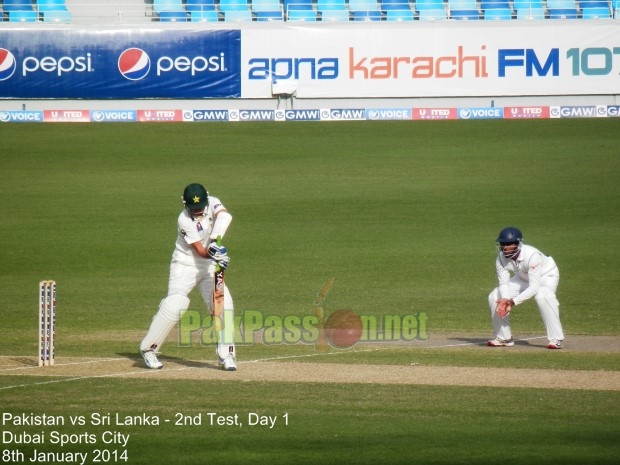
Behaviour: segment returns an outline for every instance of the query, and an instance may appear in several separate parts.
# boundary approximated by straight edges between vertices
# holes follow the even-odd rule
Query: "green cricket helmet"
[[[209,204],[208,193],[203,185],[197,183],[193,183],[186,186],[183,193],[182,200],[185,208],[192,217],[200,217],[205,215],[205,211]]]

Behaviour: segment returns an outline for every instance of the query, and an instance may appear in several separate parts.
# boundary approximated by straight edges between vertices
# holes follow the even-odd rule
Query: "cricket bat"
[[[225,281],[224,270],[217,263],[216,265],[214,275],[214,280],[212,300],[212,317],[214,321],[214,329],[218,331],[222,330],[224,326],[224,289]],[[218,236],[216,240],[217,245],[220,246],[222,241],[221,236]]]

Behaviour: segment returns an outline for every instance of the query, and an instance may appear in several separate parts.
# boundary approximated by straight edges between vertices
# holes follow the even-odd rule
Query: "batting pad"
[[[163,343],[170,332],[180,319],[184,312],[188,309],[190,301],[188,297],[177,294],[173,294],[163,299],[160,303],[159,310],[153,319],[147,334],[141,343],[140,347],[142,351],[152,350],[157,351]]]
[[[224,329],[218,332],[218,342],[216,351],[220,359],[224,359],[228,355],[236,356],[234,340],[234,308],[225,308],[223,316],[224,322]]]

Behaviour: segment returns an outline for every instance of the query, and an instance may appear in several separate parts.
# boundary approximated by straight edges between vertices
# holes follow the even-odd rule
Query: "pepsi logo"
[[[129,80],[134,81],[140,80],[146,77],[150,70],[151,63],[148,54],[139,48],[130,48],[123,51],[119,57],[118,64],[118,69],[122,76]]]
[[[0,48],[0,82],[9,79],[14,73],[17,67],[16,59],[12,53],[8,50]]]

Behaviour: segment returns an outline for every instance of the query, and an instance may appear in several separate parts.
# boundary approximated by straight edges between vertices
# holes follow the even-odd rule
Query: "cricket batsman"
[[[163,367],[157,356],[164,341],[188,307],[190,302],[187,295],[197,286],[209,311],[213,316],[214,288],[214,276],[217,265],[222,272],[227,268],[230,260],[227,254],[227,249],[215,239],[224,236],[233,218],[218,198],[209,195],[204,186],[197,183],[186,185],[182,197],[184,208],[178,218],[178,233],[171,261],[167,296],[163,299],[146,335],[140,345],[140,351],[148,368],[159,369]],[[233,324],[229,324],[218,330],[216,353],[218,357],[219,366],[226,371],[237,371]],[[233,301],[228,289],[224,283],[223,313],[222,317],[224,321],[234,321]]]
[[[559,281],[559,271],[553,258],[545,255],[539,250],[529,245],[524,244],[521,231],[515,227],[506,227],[499,234],[496,240],[498,244],[498,253],[496,261],[496,269],[499,285],[489,294],[488,299],[495,339],[488,341],[487,345],[492,347],[513,346],[513,342],[509,318],[510,313],[514,307],[533,297],[536,301],[541,316],[547,332],[548,344],[548,349],[562,349],[564,336],[559,314],[559,303],[556,297],[556,293]]]

